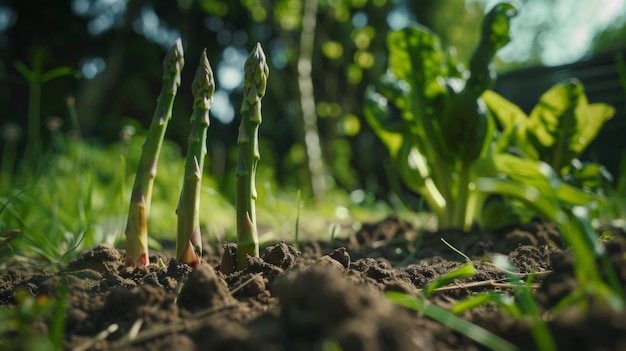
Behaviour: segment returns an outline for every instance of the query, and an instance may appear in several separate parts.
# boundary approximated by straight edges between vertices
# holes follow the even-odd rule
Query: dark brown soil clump
[[[571,251],[560,248],[559,232],[552,225],[538,224],[511,228],[499,233],[423,232],[393,216],[379,223],[367,224],[347,240],[302,243],[298,249],[292,245],[279,243],[266,247],[260,258],[248,258],[246,270],[236,272],[236,245],[207,247],[204,260],[195,270],[172,259],[163,258],[167,265],[130,268],[124,266],[124,251],[104,245],[89,250],[58,273],[9,270],[0,277],[0,307],[17,308],[16,291],[25,291],[34,296],[56,296],[65,283],[69,288],[63,348],[69,350],[359,350],[482,350],[484,346],[423,315],[395,305],[384,296],[384,292],[395,291],[423,298],[422,289],[429,283],[466,263],[464,259],[441,242],[441,237],[470,256],[477,272],[474,276],[459,280],[430,296],[428,301],[446,309],[455,302],[476,293],[498,289],[512,294],[507,275],[490,263],[494,255],[506,255],[521,278],[533,272],[534,295],[541,313],[550,309],[579,286],[573,274],[573,257]],[[585,313],[569,308],[546,322],[560,350],[626,350],[626,313],[614,310],[592,299]],[[536,349],[528,324],[490,304],[462,313],[461,317],[498,335],[524,350]],[[621,233],[605,245],[620,284],[626,288],[626,240]],[[19,348],[24,337],[18,329],[0,336]],[[45,334],[51,322],[45,319],[38,328]],[[152,256],[150,262],[157,262],[160,257]]]

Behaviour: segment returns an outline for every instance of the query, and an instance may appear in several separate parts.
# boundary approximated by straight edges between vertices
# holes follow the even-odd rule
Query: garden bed
[[[506,274],[490,262],[494,254],[507,255],[522,279],[534,271],[533,294],[541,313],[552,308],[577,286],[572,267],[573,258],[570,250],[561,249],[559,234],[553,225],[537,223],[491,233],[438,232],[420,234],[419,230],[394,215],[378,223],[365,225],[347,239],[337,239],[332,242],[302,242],[298,251],[292,244],[280,243],[266,247],[260,258],[251,259],[246,270],[225,274],[233,264],[232,245],[205,244],[203,263],[194,270],[170,257],[167,250],[150,257],[153,264],[161,259],[165,264],[131,268],[125,266],[124,251],[102,244],[84,254],[57,273],[12,269],[1,276],[0,306],[11,308],[17,304],[16,292],[24,288],[36,296],[56,296],[66,276],[69,285],[63,349],[74,350],[358,350],[478,350],[486,347],[424,315],[392,304],[384,292],[397,291],[424,298],[421,290],[428,283],[464,264],[464,259],[441,242],[441,237],[472,258],[477,274],[443,287],[428,297],[428,301],[446,309],[461,299],[483,291],[513,291]],[[592,300],[585,313],[570,307],[548,320],[547,325],[559,349],[566,350],[626,349],[626,314],[616,312]],[[535,349],[535,344],[526,320],[512,317],[496,305],[488,304],[460,314],[462,318],[494,333],[521,349]],[[626,239],[622,230],[613,230],[614,237],[606,246],[622,286],[626,286]],[[33,326],[44,334],[48,333],[50,320]],[[8,337],[15,342],[25,342],[17,330]],[[414,251],[416,242],[421,242],[420,250]]]

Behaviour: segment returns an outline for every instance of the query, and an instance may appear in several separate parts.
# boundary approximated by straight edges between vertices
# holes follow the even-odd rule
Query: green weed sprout
[[[463,312],[489,303],[493,303],[516,319],[523,319],[529,323],[530,332],[534,340],[536,348],[541,351],[552,351],[557,349],[555,342],[550,332],[539,311],[532,294],[532,281],[535,275],[534,273],[528,275],[525,282],[515,273],[515,269],[506,256],[500,255],[495,255],[493,259],[494,265],[507,275],[508,280],[507,284],[514,288],[514,298],[501,291],[491,291],[483,293],[478,293],[457,302],[450,308],[450,313],[459,314]]]
[[[428,297],[437,289],[444,286],[448,285],[454,281],[460,279],[472,276],[476,274],[476,270],[470,258],[459,250],[450,244],[441,237],[441,241],[446,245],[459,254],[465,259],[466,263],[460,267],[459,267],[448,273],[443,275],[436,280],[426,285],[423,290],[424,294]]]
[[[147,227],[154,179],[156,175],[158,160],[166,129],[172,114],[172,108],[177,89],[180,84],[180,76],[184,63],[182,42],[180,37],[167,53],[163,62],[163,82],[162,89],[157,100],[157,106],[148,133],[146,140],[143,145],[131,195],[126,232],[126,266],[149,265]]]
[[[205,48],[201,55],[201,60],[192,83],[192,93],[194,97],[193,110],[191,118],[191,130],[188,139],[188,148],[185,166],[185,176],[178,206],[176,211],[178,218],[176,253],[177,260],[195,267],[200,261],[202,252],[202,246],[199,219],[201,182],[205,157],[207,152],[206,147],[207,131],[210,123],[209,118],[209,110],[213,101],[213,96],[215,89],[215,85],[213,73],[207,57]]]
[[[531,333],[539,350],[546,351],[555,350],[554,342],[546,325],[542,320],[532,296],[531,285],[533,275],[530,275],[526,283],[522,283],[505,257],[501,255],[496,255],[493,262],[508,275],[510,286],[515,288],[515,299],[503,292],[496,292],[492,291],[473,295],[454,304],[449,311],[436,306],[426,299],[432,295],[436,290],[448,285],[457,279],[474,276],[476,271],[470,258],[462,252],[451,245],[443,239],[441,239],[446,245],[463,257],[467,263],[427,284],[422,291],[425,297],[414,297],[400,292],[386,292],[386,297],[396,304],[426,315],[457,331],[489,348],[496,350],[508,349],[512,350],[519,349],[507,341],[478,326],[456,316],[457,314],[488,303],[494,303],[515,318],[527,318],[530,322]]]
[[[238,249],[237,260],[238,269],[244,269],[247,263],[246,258],[248,256],[259,257],[259,246],[256,222],[255,204],[257,197],[255,182],[256,167],[260,156],[258,144],[258,129],[262,120],[261,111],[261,100],[265,93],[269,70],[264,52],[258,42],[245,63],[244,97],[241,108],[242,119],[240,125],[237,142],[239,147],[239,155],[236,170],[236,214]]]

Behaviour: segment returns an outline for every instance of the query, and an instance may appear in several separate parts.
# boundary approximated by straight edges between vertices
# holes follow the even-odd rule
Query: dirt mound
[[[236,246],[210,247],[205,252],[204,262],[194,270],[167,257],[152,256],[151,262],[166,261],[167,265],[130,268],[124,266],[124,252],[104,244],[85,253],[58,273],[28,272],[12,269],[1,275],[0,304],[4,309],[17,306],[16,291],[25,291],[36,296],[55,296],[65,283],[69,288],[64,349],[81,350],[198,350],[202,349],[223,350],[478,350],[484,347],[439,323],[391,303],[383,296],[386,291],[397,291],[417,296],[425,285],[465,263],[463,259],[439,241],[442,237],[471,256],[477,272],[473,277],[463,279],[431,296],[429,301],[446,309],[459,299],[481,291],[494,290],[493,282],[504,282],[507,276],[492,265],[489,258],[496,254],[507,255],[519,274],[536,273],[536,300],[542,310],[551,308],[578,286],[573,274],[571,251],[558,248],[558,230],[542,224],[513,228],[506,232],[473,234],[454,232],[422,233],[396,217],[391,217],[377,224],[366,225],[346,241],[302,243],[298,250],[292,245],[279,243],[266,247],[261,258],[248,258],[248,269],[235,272]],[[585,315],[569,309],[547,323],[560,349],[626,349],[626,314],[619,313],[593,302]],[[535,348],[528,325],[522,320],[513,318],[496,307],[488,305],[463,313],[462,317],[495,333],[523,349]],[[626,240],[620,235],[606,245],[622,285],[626,287]],[[4,336],[8,345],[20,345],[24,336],[17,331]],[[420,234],[422,243],[415,252]]]

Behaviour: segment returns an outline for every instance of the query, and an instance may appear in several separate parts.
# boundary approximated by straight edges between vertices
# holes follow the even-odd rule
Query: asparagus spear
[[[246,256],[259,257],[259,247],[256,223],[255,203],[257,196],[255,185],[255,172],[260,155],[258,147],[258,128],[262,120],[261,111],[261,100],[265,93],[269,70],[264,52],[258,42],[245,63],[244,97],[241,108],[242,118],[238,134],[239,156],[236,171],[237,182],[236,187],[237,234],[238,244],[237,266],[240,270],[246,267]]]
[[[157,100],[157,106],[145,141],[143,145],[130,200],[129,213],[126,230],[126,266],[149,265],[147,239],[147,225],[150,208],[153,184],[156,174],[158,159],[168,122],[171,118],[173,102],[180,82],[180,76],[184,63],[182,42],[180,37],[166,54],[163,63],[163,85]]]
[[[209,110],[212,103],[215,86],[212,69],[207,58],[205,49],[201,55],[201,60],[192,83],[192,93],[194,97],[193,111],[190,122],[191,130],[188,139],[188,148],[185,167],[185,177],[178,206],[176,212],[178,217],[176,255],[179,261],[194,266],[200,262],[202,250],[201,236],[199,222],[200,190],[204,160],[207,152],[206,147],[207,131],[210,123],[209,118]]]

